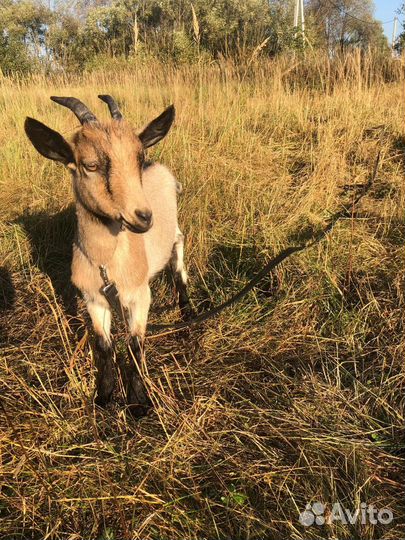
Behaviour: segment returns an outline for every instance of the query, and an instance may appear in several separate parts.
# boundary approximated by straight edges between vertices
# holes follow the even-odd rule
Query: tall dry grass
[[[397,539],[404,536],[403,474],[404,171],[405,157],[403,65],[399,62],[378,67],[356,54],[328,65],[326,60],[253,62],[243,67],[228,64],[175,68],[157,65],[71,77],[0,80],[0,180],[1,342],[0,529],[2,538],[105,539],[297,538]],[[96,95],[109,92],[121,101],[126,118],[140,127],[171,101],[177,106],[176,127],[152,155],[173,169],[184,188],[180,201],[180,223],[186,235],[186,253],[193,301],[199,310],[220,302],[243,285],[268,256],[317,229],[342,201],[351,202],[351,185],[366,182],[377,153],[381,149],[381,166],[375,186],[353,219],[341,222],[327,241],[288,261],[246,299],[203,327],[184,334],[147,341],[147,383],[155,405],[153,414],[137,423],[127,417],[120,391],[106,411],[93,409],[93,365],[85,333],[79,340],[69,318],[73,292],[69,286],[69,258],[74,225],[70,179],[60,166],[42,159],[29,144],[21,130],[25,116],[33,116],[69,137],[76,127],[73,115],[49,101],[51,94],[74,95],[84,100],[102,118],[108,114]],[[352,511],[364,501],[378,508],[391,507],[395,518],[391,525],[328,525],[305,528],[298,521],[299,512],[316,499],[329,506],[338,501]],[[169,280],[160,277],[153,286],[152,321],[177,319]],[[78,319],[84,328],[81,305]]]

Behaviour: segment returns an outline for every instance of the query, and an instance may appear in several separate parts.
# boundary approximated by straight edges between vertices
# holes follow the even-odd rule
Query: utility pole
[[[294,23],[293,25],[295,30],[297,29],[298,25],[298,19],[300,7],[300,0],[296,0],[295,8],[294,13]],[[296,36],[296,31],[295,33],[295,38]]]
[[[392,51],[392,55],[395,56],[395,48],[397,29],[397,25],[398,19],[396,15],[394,19],[392,38],[392,43],[391,47]]]
[[[303,43],[304,48],[305,46],[305,26],[304,7],[304,0],[301,0],[301,28]]]
[[[295,39],[297,36],[298,21],[300,20],[301,32],[303,41],[303,45],[305,45],[305,28],[304,5],[304,0],[296,0],[294,14],[294,19]]]

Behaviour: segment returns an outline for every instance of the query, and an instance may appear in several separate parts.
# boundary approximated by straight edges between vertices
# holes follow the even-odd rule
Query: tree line
[[[260,49],[260,54],[271,56],[290,50],[314,49],[327,50],[331,54],[358,46],[363,49],[374,48],[388,52],[388,44],[383,32],[382,24],[374,18],[372,0],[307,0],[305,4],[306,26],[304,40],[300,28],[293,28],[294,0],[72,0],[0,0],[0,68],[3,74],[24,73],[40,71],[82,71],[96,66],[112,57],[129,60],[146,58],[151,55],[160,59],[179,63],[190,62],[203,58],[214,59],[219,56],[239,58]]]

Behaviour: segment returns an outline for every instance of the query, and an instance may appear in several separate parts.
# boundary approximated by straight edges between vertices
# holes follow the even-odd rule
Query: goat
[[[115,385],[115,377],[111,331],[112,311],[103,290],[103,275],[115,282],[121,305],[125,310],[129,333],[128,358],[118,361],[129,410],[136,417],[143,416],[151,404],[135,364],[141,361],[151,295],[149,284],[152,278],[169,264],[173,271],[180,309],[184,319],[189,318],[192,312],[187,292],[187,275],[183,261],[183,236],[178,225],[176,193],[178,189],[177,181],[165,166],[145,160],[145,151],[165,137],[174,121],[175,109],[170,106],[138,133],[124,120],[112,96],[100,95],[100,99],[107,103],[112,119],[106,123],[100,122],[80,100],[72,97],[50,97],[53,101],[70,109],[82,124],[69,143],[60,134],[35,119],[27,117],[25,121],[25,132],[36,150],[45,157],[63,163],[72,173],[77,219],[77,234],[73,245],[72,282],[82,294],[94,331],[93,355],[96,367],[96,403],[103,407],[110,401]]]

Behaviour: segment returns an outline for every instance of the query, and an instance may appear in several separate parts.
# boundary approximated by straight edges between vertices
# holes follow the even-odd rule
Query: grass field
[[[311,79],[299,62],[291,68],[281,62],[247,64],[246,70],[202,66],[193,68],[147,67],[120,72],[88,74],[82,77],[37,77],[24,81],[0,79],[0,215],[1,431],[0,538],[44,539],[330,539],[397,540],[404,537],[404,327],[405,95],[399,60],[394,77],[371,76],[353,57],[335,71],[317,66]],[[127,416],[120,391],[106,411],[93,408],[94,370],[86,332],[79,340],[69,318],[73,295],[69,282],[69,263],[74,224],[69,173],[38,155],[23,134],[23,118],[31,115],[70,137],[77,125],[73,114],[49,101],[49,95],[73,95],[85,101],[100,117],[107,117],[106,107],[97,98],[98,93],[110,93],[121,101],[126,118],[140,127],[173,101],[178,111],[174,129],[152,154],[172,169],[184,187],[180,200],[180,223],[185,234],[191,296],[199,312],[235,293],[277,251],[308,237],[343,203],[351,205],[352,185],[367,182],[379,149],[382,157],[376,183],[351,219],[342,220],[326,240],[300,255],[294,255],[239,304],[194,331],[147,340],[148,388],[155,405],[153,413],[138,423]],[[298,520],[307,503],[324,502],[328,512],[336,501],[352,512],[363,502],[376,508],[390,508],[395,516],[391,524],[329,524],[304,527]],[[170,282],[163,276],[154,283],[151,322],[173,321],[179,319]],[[83,307],[78,308],[84,329]]]

